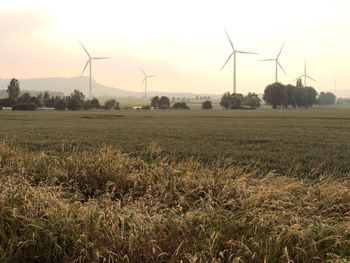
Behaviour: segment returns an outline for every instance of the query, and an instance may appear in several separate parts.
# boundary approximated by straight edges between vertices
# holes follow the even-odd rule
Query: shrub
[[[203,102],[202,105],[202,109],[212,109],[212,106],[211,101],[207,100]]]
[[[151,108],[151,106],[149,105],[143,105],[141,108],[145,110],[150,110]]]
[[[163,105],[159,105],[158,109],[169,109],[169,106],[165,104],[161,104]]]
[[[185,102],[176,102],[172,107],[175,109],[190,109],[186,104]]]
[[[26,103],[21,103],[15,104],[12,108],[12,110],[18,110],[33,111],[37,109],[37,105],[35,103],[31,102],[24,102]]]

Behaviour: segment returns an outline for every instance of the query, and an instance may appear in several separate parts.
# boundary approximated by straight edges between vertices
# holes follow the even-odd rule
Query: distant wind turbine
[[[156,77],[156,75],[147,75],[144,70],[140,67],[141,72],[144,74],[144,78],[141,84],[141,85],[145,84],[145,97],[147,97],[147,79],[151,77]]]
[[[92,60],[95,59],[95,60],[100,59],[108,59],[111,57],[91,57],[89,53],[82,43],[83,42],[79,41],[82,47],[86,53],[89,59],[88,60],[81,74],[82,75],[85,71],[88,65],[89,65],[89,97],[90,101],[92,99],[91,86],[91,80],[92,76],[91,69]]]
[[[225,31],[226,35],[229,41],[232,48],[232,52],[229,56],[224,64],[220,70],[221,71],[225,66],[231,58],[233,55],[233,92],[235,95],[236,91],[236,53],[247,54],[257,54],[257,53],[241,51],[239,51],[235,49],[233,44],[226,30]]]
[[[278,66],[282,69],[285,74],[287,75],[285,71],[279,62],[279,60],[278,60],[283,48],[285,44],[285,42],[282,46],[282,47],[276,58],[275,58],[260,60],[258,61],[275,61],[275,82],[278,82]]]
[[[337,80],[339,80],[339,79],[332,77],[334,80],[334,94],[336,95],[337,84]]]
[[[293,82],[296,80],[301,78],[304,77],[304,85],[306,88],[306,82],[307,78],[308,78],[316,82],[317,82],[316,80],[312,78],[308,75],[307,76],[306,69],[306,62],[305,60],[304,69],[304,74],[293,80]]]

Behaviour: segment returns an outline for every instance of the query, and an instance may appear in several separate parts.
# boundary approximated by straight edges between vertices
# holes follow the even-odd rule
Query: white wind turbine
[[[307,78],[308,78],[316,82],[316,80],[312,78],[308,75],[307,76],[306,69],[306,62],[305,60],[304,69],[304,74],[293,80],[293,82],[296,80],[301,78],[304,77],[304,85],[306,88],[306,82]]]
[[[282,46],[282,47],[276,58],[275,58],[260,60],[258,61],[275,61],[275,82],[278,82],[278,66],[282,69],[285,74],[287,75],[285,71],[279,62],[279,60],[278,60],[283,48],[285,44],[285,42]]]
[[[85,71],[88,65],[89,65],[89,97],[90,101],[92,99],[91,86],[91,80],[92,76],[91,69],[92,60],[103,59],[108,59],[111,57],[91,57],[89,53],[82,43],[83,42],[79,41],[82,47],[86,53],[89,59],[88,60],[81,74],[82,75]]]
[[[147,79],[151,77],[156,77],[156,75],[147,75],[144,70],[140,67],[141,72],[144,74],[144,78],[141,84],[141,85],[145,84],[145,97],[147,97]]]
[[[334,93],[336,96],[337,86],[337,80],[340,80],[337,78],[332,77],[334,81]]]
[[[226,61],[220,70],[221,71],[225,66],[231,58],[233,55],[233,92],[235,95],[236,91],[236,53],[247,54],[256,54],[258,53],[249,52],[239,51],[235,49],[233,44],[226,30],[225,31],[225,32],[232,48],[232,53],[231,53]]]

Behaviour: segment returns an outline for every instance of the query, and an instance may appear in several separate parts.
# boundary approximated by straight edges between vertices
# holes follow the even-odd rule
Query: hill
[[[56,78],[43,78],[23,79],[19,79],[20,83],[21,90],[32,91],[39,91],[60,92],[64,94],[64,95],[68,95],[73,92],[74,89],[81,91],[88,97],[89,78],[84,76],[79,77],[63,78],[54,77]],[[96,82],[93,78],[92,80],[93,96],[100,97],[143,97],[145,93],[141,92],[134,92],[115,88],[106,86]],[[216,94],[200,94],[190,93],[164,92],[160,92],[148,91],[148,98],[157,95],[161,96],[178,97],[188,97],[192,98],[198,96],[209,96],[212,98],[220,97],[222,95]],[[11,79],[2,79],[0,83],[0,97],[7,96],[6,92],[7,86]]]

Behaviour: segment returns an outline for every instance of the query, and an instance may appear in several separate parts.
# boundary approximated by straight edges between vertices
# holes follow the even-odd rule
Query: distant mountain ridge
[[[84,76],[79,77],[63,78],[59,77],[55,78],[43,78],[23,79],[19,79],[21,91],[40,91],[57,92],[65,94],[63,95],[68,95],[72,93],[74,89],[76,89],[82,92],[88,97],[89,78]],[[143,97],[145,93],[141,92],[134,92],[115,88],[106,86],[98,83],[92,78],[92,90],[93,96],[98,97]],[[216,94],[202,94],[179,92],[162,92],[148,91],[148,98],[156,95],[160,96],[179,97],[185,97],[208,96],[212,98],[217,98],[222,95]],[[0,96],[3,96],[4,91],[6,90],[9,83],[11,79],[0,79]]]

